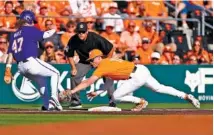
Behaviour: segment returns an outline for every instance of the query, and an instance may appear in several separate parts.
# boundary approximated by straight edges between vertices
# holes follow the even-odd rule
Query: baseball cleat
[[[131,109],[131,111],[141,111],[145,108],[147,107],[148,103],[146,100],[142,99],[141,98],[141,102],[137,104],[136,104],[135,108]]]
[[[59,102],[56,98],[51,97],[51,99],[49,101],[49,109],[47,110],[55,110],[62,111],[63,109]]]
[[[48,109],[44,106],[42,106],[41,109],[41,111],[48,111]]]
[[[188,94],[186,99],[191,103],[197,108],[199,109],[200,107],[200,103],[193,95],[189,94]]]
[[[80,103],[71,103],[69,107],[69,109],[78,109],[82,108],[82,104]]]
[[[116,103],[114,102],[110,102],[109,105],[109,107],[116,107]]]

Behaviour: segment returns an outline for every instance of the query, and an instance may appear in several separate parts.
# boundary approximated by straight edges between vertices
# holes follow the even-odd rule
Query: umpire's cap
[[[77,24],[76,31],[77,33],[81,32],[85,32],[89,29],[87,29],[87,24],[84,22],[80,22]]]
[[[94,49],[90,51],[89,54],[89,58],[86,60],[89,61],[95,58],[95,57],[102,56],[103,56],[102,50],[101,52],[99,49]]]
[[[21,13],[20,18],[21,19],[27,21],[28,24],[37,23],[35,15],[32,11],[28,10],[25,10]]]

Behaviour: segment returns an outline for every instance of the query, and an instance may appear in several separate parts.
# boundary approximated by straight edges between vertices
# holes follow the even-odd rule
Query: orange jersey
[[[142,38],[146,37],[150,39],[148,40],[150,40],[152,45],[156,44],[158,42],[159,38],[158,33],[155,31],[150,32],[145,29],[141,27],[140,30],[140,35]]]
[[[1,15],[5,15],[5,16],[0,18],[0,22],[3,27],[12,28],[14,28],[17,20],[15,14],[11,13],[9,17],[3,12],[2,11]],[[12,17],[13,16],[15,17]]]
[[[140,29],[142,27],[143,21],[139,20],[131,20],[131,21],[135,22],[136,26],[138,26]],[[125,20],[124,21],[124,27],[127,29],[130,22],[130,20]]]
[[[190,3],[200,6],[204,6],[203,1],[204,0],[189,0]]]
[[[159,60],[161,64],[172,64],[172,57],[171,59],[167,59],[165,56],[161,56],[160,60]]]
[[[136,54],[140,56],[140,64],[151,64],[151,55],[153,52],[153,50],[151,48],[147,50],[143,50],[142,48],[138,48],[136,52]]]
[[[116,47],[119,47],[117,46],[120,42],[120,38],[118,34],[114,33],[108,34],[106,32],[102,32],[104,33],[101,33],[101,36],[105,38],[110,42]]]
[[[63,45],[63,47],[66,47],[68,43],[68,42],[73,35],[75,35],[75,33],[71,33],[73,34],[66,32],[65,33],[61,35],[61,41]]]
[[[114,80],[124,80],[129,79],[130,75],[132,72],[134,68],[134,63],[122,60],[123,59],[107,58],[105,59],[103,59],[96,69],[93,74],[94,75],[98,77],[108,77]]]
[[[160,15],[164,12],[167,12],[167,10],[165,6],[163,1],[145,1],[144,4],[146,15],[149,16],[155,17],[162,16]]]

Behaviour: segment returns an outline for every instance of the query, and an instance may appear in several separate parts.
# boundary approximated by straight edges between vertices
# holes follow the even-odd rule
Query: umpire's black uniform
[[[78,33],[82,33],[87,32],[87,27],[86,23],[80,22],[82,23],[78,23],[77,26],[76,30],[77,34],[76,34],[72,37],[70,39],[67,46],[66,51],[65,53],[67,57],[73,57],[75,52],[78,54],[80,59],[79,61],[80,62],[75,65],[77,70],[77,74],[71,78],[71,88],[73,88],[80,84],[83,78],[92,68],[92,67],[88,61],[87,60],[89,57],[89,52],[94,49],[98,49],[102,51],[104,55],[107,55],[112,51],[113,47],[113,46],[109,41],[97,34],[92,32],[88,32],[87,38],[84,41],[79,38]],[[105,84],[104,85],[104,89],[108,90],[108,92],[110,100],[109,105],[111,106],[115,106],[115,103],[114,103],[112,98],[111,98],[114,91],[114,89],[113,80],[105,78],[104,80]],[[75,108],[80,107],[81,103],[79,95],[79,93],[77,94],[72,95],[71,108]]]

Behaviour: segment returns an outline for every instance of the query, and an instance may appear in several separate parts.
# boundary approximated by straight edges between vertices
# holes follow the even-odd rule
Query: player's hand
[[[10,68],[6,68],[4,76],[4,79],[5,83],[10,84],[12,79],[12,75],[11,70]]]
[[[98,96],[97,92],[93,92],[95,91],[87,93],[87,98],[90,102],[91,101],[97,96]]]
[[[77,69],[72,69],[71,73],[73,77],[74,76],[77,74]]]

